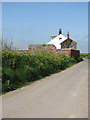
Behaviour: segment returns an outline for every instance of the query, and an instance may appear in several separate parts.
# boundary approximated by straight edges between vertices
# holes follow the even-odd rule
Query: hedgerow
[[[14,90],[20,87],[26,85],[24,84],[29,83],[36,80],[49,75],[56,72],[63,70],[68,67],[72,65],[81,61],[82,61],[82,58],[74,59],[76,58],[69,58],[68,56],[62,55],[56,55],[52,53],[48,52],[41,51],[43,52],[37,51],[32,55],[30,53],[26,52],[19,52],[4,50],[2,50],[2,91],[5,92],[12,90]]]

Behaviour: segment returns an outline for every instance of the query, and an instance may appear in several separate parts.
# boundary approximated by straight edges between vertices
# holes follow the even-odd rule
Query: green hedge
[[[82,58],[75,59],[73,58],[69,58],[68,56],[62,55],[56,55],[49,52],[41,52],[37,51],[32,55],[27,52],[18,52],[12,51],[2,50],[2,91],[5,92],[12,90],[14,90],[22,86],[23,86],[28,83],[36,80],[49,75],[56,72],[63,70],[68,67],[82,60]]]

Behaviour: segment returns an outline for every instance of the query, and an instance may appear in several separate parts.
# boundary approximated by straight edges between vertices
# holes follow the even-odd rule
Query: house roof
[[[52,44],[56,46],[56,49],[61,49],[61,45],[60,44],[68,38],[66,37],[61,34],[57,36],[53,39],[51,39],[51,41],[46,44]]]
[[[51,39],[53,39],[58,36],[51,36]]]

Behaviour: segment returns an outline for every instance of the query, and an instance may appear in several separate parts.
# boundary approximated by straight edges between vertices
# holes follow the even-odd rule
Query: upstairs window
[[[62,38],[59,38],[60,41]]]
[[[70,45],[69,48],[73,48],[73,45]]]

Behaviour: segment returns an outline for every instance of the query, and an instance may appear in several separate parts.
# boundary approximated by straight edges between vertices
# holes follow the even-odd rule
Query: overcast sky
[[[62,30],[62,34],[65,36],[67,36],[67,31],[71,32],[70,33],[70,38],[77,42],[78,49],[83,53],[88,52],[88,2],[45,2],[7,2],[3,2],[2,5],[2,16],[3,34],[3,38],[9,42],[13,39],[14,46],[21,49],[26,49],[28,48],[28,44],[44,44],[50,41],[50,37],[53,35],[58,35],[59,28],[63,29]]]

